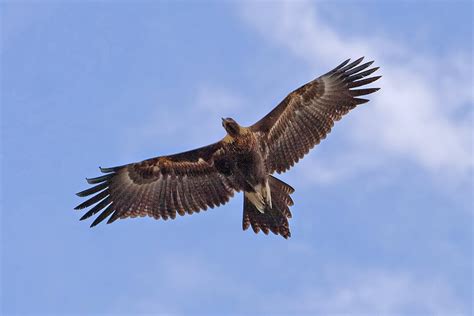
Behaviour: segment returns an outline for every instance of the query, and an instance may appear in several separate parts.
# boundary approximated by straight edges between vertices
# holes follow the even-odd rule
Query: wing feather
[[[100,168],[105,175],[94,178],[87,179],[88,183],[96,185],[77,194],[82,197],[89,196],[86,201],[78,205],[75,209],[82,209],[93,206],[80,220],[86,219],[100,212],[99,216],[92,223],[91,228],[109,217],[107,223],[111,223],[120,218],[150,216],[156,219],[175,219],[177,214],[182,215],[189,214],[225,203],[234,195],[233,187],[227,178],[221,175],[213,165],[213,155],[226,144],[219,142],[214,144],[194,150],[174,155],[153,158],[140,162],[112,168]]]
[[[374,63],[372,61],[361,64],[363,57],[350,63],[349,59],[324,75],[302,86],[291,93],[275,108],[257,123],[250,127],[253,132],[260,133],[268,148],[267,166],[269,173],[278,172],[284,172],[296,163],[316,145],[330,133],[335,121],[339,120],[347,113],[358,105],[369,101],[359,97],[376,92],[380,88],[365,88],[365,86],[379,79],[381,76],[367,77],[380,68],[377,67],[366,69]]]
[[[176,181],[176,195],[177,207],[177,211],[180,216],[182,216],[186,214],[185,209],[187,208],[184,206],[183,193],[183,185],[181,181]]]

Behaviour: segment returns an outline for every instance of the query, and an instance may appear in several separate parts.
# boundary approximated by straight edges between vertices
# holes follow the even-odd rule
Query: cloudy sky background
[[[1,2],[1,115],[2,119],[1,262],[1,314],[236,314],[467,315],[472,313],[472,252],[473,188],[473,6],[471,2],[354,2],[239,2],[222,4],[215,2]],[[245,126],[255,122],[295,88],[332,68],[345,59],[363,56],[374,61],[383,77],[376,84],[382,88],[369,103],[351,112],[315,150],[282,178],[295,188],[291,239],[241,231],[242,202],[240,194],[226,206],[167,222],[144,219],[126,220],[89,229],[89,223],[78,222],[81,214],[71,209],[81,201],[73,194],[87,187],[83,177],[97,175],[97,166],[112,166],[189,149],[216,141],[224,135],[219,117],[230,116]]]

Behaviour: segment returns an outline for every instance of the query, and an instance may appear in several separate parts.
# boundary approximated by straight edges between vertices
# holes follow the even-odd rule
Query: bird
[[[138,162],[107,168],[99,167],[103,175],[93,178],[85,178],[93,186],[76,194],[89,199],[76,206],[76,211],[91,207],[79,220],[83,220],[100,213],[89,227],[95,226],[106,219],[108,224],[120,219],[149,216],[155,219],[174,219],[179,215],[192,214],[225,204],[238,192],[243,192],[243,210],[242,229],[247,230],[250,226],[255,233],[262,231],[266,236],[271,232],[286,239],[291,236],[288,218],[293,217],[289,207],[294,204],[291,195],[294,191],[293,187],[274,176],[288,170],[330,133],[333,125],[352,109],[370,100],[360,97],[376,92],[379,88],[366,87],[382,76],[369,76],[380,68],[369,68],[374,61],[362,63],[364,56],[352,62],[349,58],[327,73],[307,83],[288,94],[275,108],[253,125],[246,127],[240,125],[232,118],[222,118],[222,125],[226,132],[226,136],[213,144],[177,154],[156,157]]]

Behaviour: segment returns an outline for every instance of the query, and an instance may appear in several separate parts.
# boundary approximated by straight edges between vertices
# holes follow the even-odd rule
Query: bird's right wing
[[[143,216],[151,216],[157,219],[175,218],[177,213],[181,215],[188,214],[226,203],[233,196],[234,191],[226,178],[216,170],[212,162],[213,157],[225,144],[221,141],[208,146],[175,155],[158,157],[114,168],[100,168],[105,175],[87,180],[89,184],[94,184],[95,186],[76,194],[81,197],[94,195],[74,209],[80,210],[95,205],[80,219],[83,220],[101,212],[91,225],[93,227],[110,216],[107,223],[111,223],[119,218]]]

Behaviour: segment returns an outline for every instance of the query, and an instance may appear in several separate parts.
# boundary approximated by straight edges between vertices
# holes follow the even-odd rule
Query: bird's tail
[[[269,176],[269,183],[271,194],[271,207],[267,204],[263,212],[259,211],[257,207],[250,201],[248,193],[244,193],[244,202],[243,219],[242,226],[245,231],[250,225],[256,234],[261,230],[267,235],[270,231],[276,234],[282,235],[285,239],[291,236],[288,220],[292,216],[289,207],[294,203],[289,195],[295,191],[291,186],[272,176]]]

